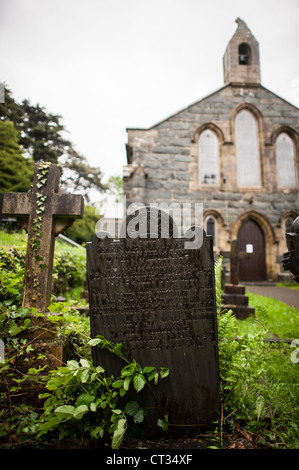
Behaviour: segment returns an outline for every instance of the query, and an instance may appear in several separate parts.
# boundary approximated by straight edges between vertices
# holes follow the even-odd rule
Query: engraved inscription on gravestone
[[[169,376],[158,384],[157,395],[159,412],[154,403],[149,404],[157,409],[151,410],[147,419],[154,428],[158,418],[168,413],[170,424],[206,425],[218,417],[219,405],[219,380],[216,307],[215,300],[213,255],[211,238],[204,235],[200,249],[187,249],[190,238],[196,232],[189,230],[184,238],[172,238],[178,233],[172,219],[167,213],[170,237],[162,239],[163,224],[158,224],[158,232],[148,231],[146,225],[137,238],[129,238],[132,216],[128,216],[120,233],[128,237],[115,240],[109,237],[104,238],[94,235],[92,242],[87,244],[87,255],[91,329],[93,337],[99,334],[116,343],[123,342],[123,354],[131,360],[134,359],[143,366],[167,367],[171,370]],[[112,373],[117,377],[123,364],[113,355],[94,347],[93,354],[95,365],[102,365],[108,373]],[[151,214],[161,219],[162,211],[145,208],[147,220]],[[202,233],[201,227],[192,228]]]

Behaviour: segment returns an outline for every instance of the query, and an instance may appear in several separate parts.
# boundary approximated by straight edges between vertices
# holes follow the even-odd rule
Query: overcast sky
[[[18,102],[26,98],[45,107],[49,112],[61,115],[70,138],[78,151],[86,157],[91,165],[100,167],[106,177],[122,173],[126,160],[127,127],[145,128],[150,127],[223,86],[222,58],[228,43],[237,28],[235,20],[238,16],[245,21],[260,45],[261,75],[264,86],[293,104],[299,106],[299,0],[37,0],[0,0],[0,81],[7,84]]]

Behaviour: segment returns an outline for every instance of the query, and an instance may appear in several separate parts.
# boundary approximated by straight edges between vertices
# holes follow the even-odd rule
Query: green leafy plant
[[[3,425],[0,437],[8,437],[15,434],[23,438],[29,438],[41,446],[46,438],[70,439],[84,436],[92,441],[100,441],[105,445],[109,443],[113,449],[119,448],[128,427],[128,422],[141,423],[146,415],[146,409],[138,396],[146,386],[154,393],[153,384],[157,385],[159,380],[167,376],[169,372],[167,368],[162,368],[158,371],[153,367],[142,367],[135,361],[129,361],[122,355],[122,344],[112,344],[103,337],[89,338],[89,318],[83,318],[66,303],[60,304],[55,303],[50,306],[51,311],[47,317],[57,328],[56,342],[68,343],[71,338],[72,347],[70,353],[73,357],[60,367],[47,372],[48,367],[44,363],[44,356],[36,354],[36,345],[21,334],[26,330],[30,332],[32,315],[39,315],[35,309],[18,308],[12,305],[6,307],[6,311],[0,314],[1,334],[5,341],[6,351],[6,358],[0,369],[0,402],[9,406],[3,406],[0,415],[0,421]],[[106,350],[120,358],[124,364],[119,377],[109,376],[101,366],[94,367],[90,353],[91,347],[99,347]],[[29,403],[26,399],[20,403],[14,399],[23,394],[27,387],[40,391],[38,405]],[[22,359],[22,373],[18,369],[18,362]],[[130,400],[124,398],[130,389]],[[136,392],[136,400],[132,399],[132,392]]]
[[[40,398],[46,399],[44,406],[44,411],[40,418],[42,423],[39,429],[38,437],[58,429],[59,438],[74,436],[87,435],[92,439],[111,439],[111,445],[113,449],[119,448],[127,428],[128,417],[132,417],[135,423],[141,423],[145,415],[145,411],[137,400],[128,402],[123,405],[123,398],[131,387],[138,393],[146,386],[151,387],[150,382],[158,383],[158,379],[168,376],[168,369],[162,367],[159,372],[153,367],[142,367],[135,361],[129,362],[122,354],[122,344],[114,345],[102,337],[92,338],[87,342],[88,346],[96,346],[109,351],[122,359],[126,364],[122,369],[118,378],[104,374],[105,370],[100,366],[94,367],[91,362],[84,358],[68,361],[66,365],[60,367],[56,370],[52,370],[45,380],[46,393],[41,394]]]
[[[298,448],[298,439],[299,419],[298,364],[291,361],[291,353],[290,346],[286,343],[270,343],[265,341],[274,325],[279,329],[290,329],[291,325],[285,325],[285,306],[279,314],[279,307],[275,308],[276,324],[272,318],[272,310],[268,310],[273,304],[272,299],[266,299],[265,304],[260,297],[260,303],[255,303],[256,311],[255,317],[247,320],[237,320],[231,311],[225,311],[218,306],[218,326],[221,403],[222,417],[216,425],[217,446],[221,446],[223,442],[223,433],[228,431],[233,432],[242,428],[245,435],[249,435],[256,446],[282,448]],[[216,283],[216,298],[220,298],[220,260],[215,267]],[[280,327],[278,317],[282,320]]]
[[[54,259],[53,282],[53,293],[56,295],[66,295],[70,290],[79,286],[83,287],[86,275],[86,265],[85,252],[83,249],[63,248],[56,252]]]
[[[111,438],[111,445],[113,449],[119,448],[127,428],[128,416],[132,417],[135,423],[143,422],[145,412],[137,400],[128,402],[124,406],[120,405],[120,399],[128,392],[131,383],[138,394],[154,377],[163,377],[167,374],[165,370],[157,372],[150,368],[143,368],[135,362],[126,365],[121,371],[120,377],[115,380],[113,376],[106,376],[104,369],[100,366],[95,367],[85,359],[80,359],[79,361],[73,360],[67,362],[66,366],[60,367],[56,370],[51,371],[46,383],[47,392],[41,395],[40,398],[46,398],[44,405],[44,412],[41,417],[42,424],[39,429],[38,437],[55,429],[59,428],[59,438],[66,436],[87,435],[92,439]],[[95,344],[92,339],[89,344]]]
[[[53,295],[59,295],[70,296],[71,292],[76,289],[79,291],[77,298],[84,286],[86,263],[86,255],[84,249],[71,247],[56,243],[53,272]],[[6,300],[13,300],[17,303],[21,303],[24,277],[25,277],[25,265],[26,251],[24,247],[12,248],[8,246],[0,248],[0,261],[1,265],[0,278],[0,302]],[[42,264],[42,258],[38,255],[39,239],[34,237],[33,245],[36,250],[35,254],[36,260],[41,262],[41,270],[45,265]],[[15,242],[15,235],[8,235],[0,231],[0,235],[8,242]],[[36,282],[34,274],[29,272],[26,276],[32,283]],[[39,217],[37,217],[37,229],[40,224]]]

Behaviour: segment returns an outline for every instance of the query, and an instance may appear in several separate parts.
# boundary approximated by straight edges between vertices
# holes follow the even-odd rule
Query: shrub
[[[85,250],[81,248],[66,247],[55,250],[53,272],[53,295],[65,295],[71,290],[79,287],[83,288],[86,274],[86,267]],[[26,254],[25,248],[2,248],[0,250],[0,263],[1,267],[0,278],[0,301],[8,300],[12,300],[18,304],[21,302],[23,286],[24,271]]]
[[[85,253],[84,249],[79,251],[73,248],[65,248],[55,254],[53,272],[53,293],[56,295],[65,294],[70,290],[79,286],[83,286],[86,276],[86,268]]]
[[[256,316],[244,325],[244,320],[237,320],[231,311],[222,311],[220,305],[219,282],[216,282],[218,303],[218,326],[220,377],[222,409],[223,417],[220,428],[232,431],[242,426],[255,444],[261,446],[280,448],[299,448],[299,442],[298,437],[299,423],[298,361],[291,361],[292,348],[286,343],[269,343],[264,340],[274,324],[271,315],[271,311],[267,311],[267,306],[274,304],[267,300],[265,308],[256,304]],[[275,325],[279,324],[279,315],[284,325],[285,319],[285,306],[280,313],[277,307],[275,311]],[[216,266],[215,274],[220,273]]]

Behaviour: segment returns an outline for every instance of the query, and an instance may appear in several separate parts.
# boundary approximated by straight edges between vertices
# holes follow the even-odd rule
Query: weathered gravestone
[[[245,295],[245,286],[239,285],[239,260],[250,257],[250,253],[244,252],[239,250],[238,241],[234,239],[231,243],[231,251],[221,251],[220,254],[225,258],[230,258],[230,285],[225,285],[223,291],[222,298],[223,308],[232,310],[237,319],[243,319],[255,314],[255,308],[248,305],[248,296]]]
[[[161,222],[162,211],[144,208],[145,225],[136,238],[132,229],[133,215],[128,216],[122,227],[120,239],[102,238],[102,233],[94,236],[91,242],[86,243],[91,327],[92,336],[101,335],[115,343],[123,343],[123,354],[130,360],[134,359],[143,366],[168,367],[170,371],[169,376],[161,381],[155,391],[157,395],[157,404],[148,393],[147,400],[150,410],[143,427],[148,435],[154,437],[157,430],[157,419],[168,413],[170,425],[186,425],[186,429],[191,426],[205,427],[218,417],[220,407],[217,326],[212,239],[204,234],[199,227],[191,229],[201,231],[202,247],[194,249],[190,249],[192,232],[185,233],[185,238],[176,238],[177,230],[172,218],[166,214],[166,225],[170,224],[169,237],[163,238],[165,228]],[[124,364],[110,353],[95,347],[93,351],[94,365],[102,365],[109,374],[113,373],[116,378]],[[149,217],[158,218],[158,230],[148,230]]]
[[[286,238],[287,244],[289,251],[283,255],[282,265],[284,270],[289,270],[293,275],[293,279],[299,284],[299,217],[297,217],[293,223],[292,227],[292,231],[290,233],[286,233]]]
[[[28,232],[22,306],[30,308],[35,307],[37,311],[46,314],[51,301],[52,279],[55,237],[73,223],[76,218],[83,217],[84,202],[82,195],[74,195],[67,192],[62,192],[59,187],[60,175],[59,167],[54,164],[41,163],[35,165],[34,177],[31,189],[26,193],[4,193],[2,200],[2,213],[15,217],[22,226]],[[36,325],[35,336],[41,337],[41,333],[45,339],[48,329],[41,330],[45,325],[45,318],[39,319],[32,318],[32,323]]]

